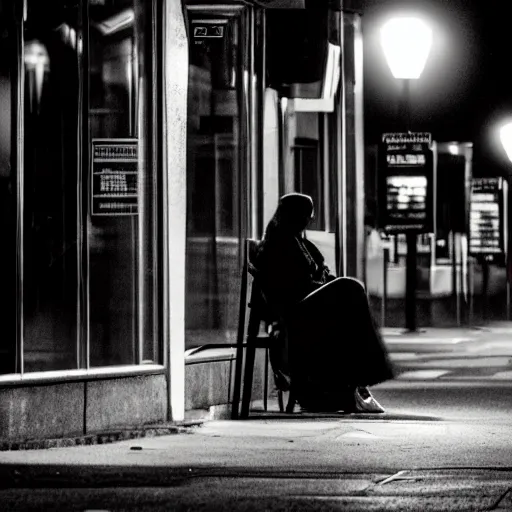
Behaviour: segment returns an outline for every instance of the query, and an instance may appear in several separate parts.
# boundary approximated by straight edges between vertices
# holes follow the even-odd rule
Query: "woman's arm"
[[[333,275],[328,267],[325,263],[325,260],[321,252],[316,245],[312,242],[304,238],[304,242],[308,250],[315,261],[318,267],[318,271],[314,277],[315,281],[325,284],[327,282],[333,281],[337,277]]]

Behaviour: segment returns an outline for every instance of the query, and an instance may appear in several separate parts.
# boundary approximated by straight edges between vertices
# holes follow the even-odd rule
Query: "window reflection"
[[[313,230],[324,230],[327,211],[327,202],[324,196],[324,186],[326,178],[329,182],[329,177],[325,171],[325,167],[329,163],[324,161],[322,153],[323,141],[322,119],[321,114],[313,113],[296,112],[296,135],[292,149],[294,158],[294,175],[295,191],[312,196],[315,206],[315,216],[308,229]]]
[[[12,97],[16,94],[15,67],[15,34],[13,24],[6,11],[8,6],[5,0],[0,0],[0,110],[2,117],[0,124],[0,238],[2,242],[2,250],[0,250],[0,301],[0,324],[2,328],[2,335],[0,339],[0,374],[15,373],[16,349],[16,204],[15,200],[16,188],[15,166],[14,162],[13,127],[14,113],[12,107]]]
[[[239,264],[243,195],[240,138],[241,122],[240,109],[242,90],[242,63],[240,57],[240,22],[237,18],[225,19],[200,15],[191,19],[188,116],[187,209],[186,298],[186,346],[190,346],[234,340],[238,316],[240,269]]]
[[[78,10],[72,7],[64,0],[53,2],[50,9],[47,3],[39,0],[29,0],[27,4],[27,17],[24,36],[25,42],[24,197],[24,238],[23,243],[24,265],[24,371],[38,371],[77,368],[77,291],[78,287],[77,258],[77,191],[78,64],[75,50],[60,29],[65,24],[76,27]]]

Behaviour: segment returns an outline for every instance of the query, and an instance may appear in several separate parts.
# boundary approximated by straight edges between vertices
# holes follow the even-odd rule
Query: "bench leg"
[[[294,411],[296,401],[292,391],[290,391],[288,401],[286,408],[286,413],[293,413]]]
[[[283,395],[283,391],[279,390],[278,390],[277,394],[278,396],[278,400],[279,410],[282,414],[285,410],[284,405]]]
[[[242,400],[241,411],[240,418],[244,419],[248,418],[251,399],[255,358],[255,347],[248,344],[246,351],[246,357],[244,375],[243,395]]]
[[[264,372],[263,395],[263,408],[265,412],[267,411],[268,407],[268,389],[269,367],[269,349],[265,347],[265,353]]]

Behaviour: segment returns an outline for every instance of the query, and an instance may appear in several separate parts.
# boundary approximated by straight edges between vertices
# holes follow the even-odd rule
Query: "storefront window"
[[[160,306],[158,245],[160,233],[158,218],[160,210],[158,161],[159,131],[157,124],[159,95],[156,0],[0,0],[0,204],[0,227],[3,243],[0,259],[2,336],[0,342],[0,374],[80,369],[103,366],[161,363],[162,351],[159,332]]]
[[[90,345],[90,365],[97,366],[157,362],[159,358],[155,327],[155,284],[157,276],[156,259],[156,175],[153,164],[150,119],[153,80],[149,79],[152,68],[150,3],[142,0],[112,0],[108,2],[90,1],[89,46],[89,117],[91,144],[91,173],[89,179],[90,207],[88,229]]]
[[[196,11],[190,13],[189,45],[189,67],[187,195],[186,304],[186,347],[234,341],[238,319],[241,238],[246,204],[243,180],[248,167],[243,167],[242,129],[243,68],[241,26],[241,16],[222,17]]]

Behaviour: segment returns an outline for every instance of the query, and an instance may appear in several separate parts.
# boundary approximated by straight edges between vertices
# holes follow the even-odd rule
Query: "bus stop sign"
[[[378,170],[378,197],[379,227],[389,233],[404,233],[408,232],[425,233],[432,233],[434,229],[434,173],[431,134],[422,132],[409,132],[405,133],[389,133],[383,134],[379,151]]]

